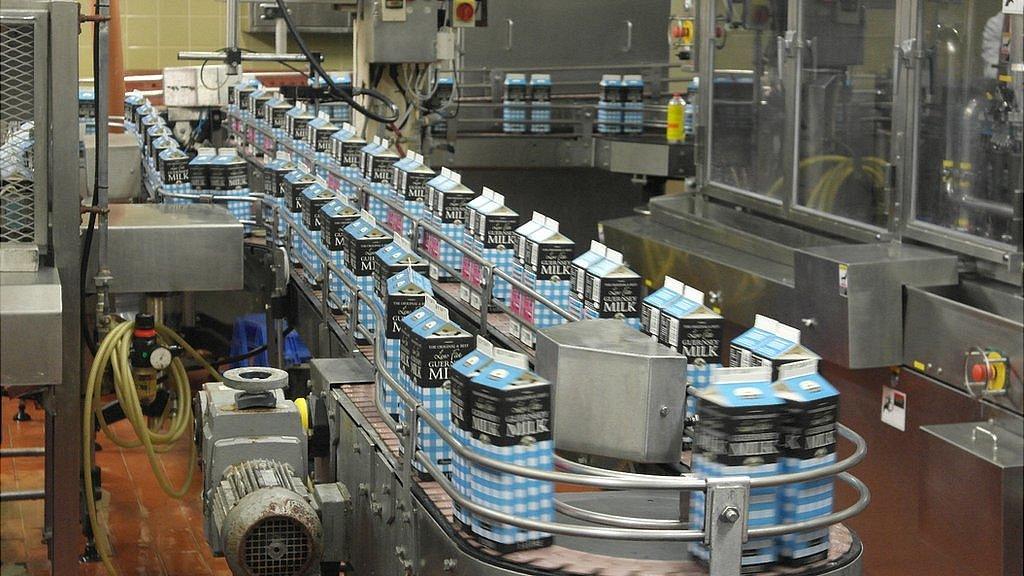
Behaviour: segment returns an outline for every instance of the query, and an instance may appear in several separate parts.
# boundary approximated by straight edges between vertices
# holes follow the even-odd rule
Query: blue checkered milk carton
[[[786,402],[786,410],[781,423],[780,461],[783,473],[798,473],[827,466],[836,462],[839,392],[818,371],[818,360],[812,359],[785,364],[778,368],[779,378],[773,386],[775,395]],[[834,478],[828,477],[809,481],[783,485],[781,499],[781,523],[786,524],[812,520],[830,514],[833,508]],[[829,547],[829,528],[825,527],[811,531],[784,535],[779,538],[780,553],[783,563],[791,565],[804,565],[827,559]]]
[[[525,356],[495,348],[493,360],[471,380],[470,397],[470,449],[479,455],[506,463],[543,470],[552,470],[554,457],[552,433],[551,383],[528,370]],[[554,520],[554,486],[552,482],[523,477],[476,464],[470,464],[471,501],[497,511],[532,520],[549,522]],[[554,541],[550,534],[506,525],[475,514],[471,520],[473,533],[483,545],[502,553],[548,546]]]
[[[800,330],[765,316],[757,315],[753,327],[734,339],[730,343],[729,366],[757,366],[768,365],[772,367],[775,379],[777,379],[779,367],[789,362],[818,358],[818,356],[800,344]]]
[[[344,168],[361,169],[361,149],[367,145],[366,140],[360,136],[355,127],[348,123],[343,123],[340,129],[331,135],[331,153],[335,161]]]
[[[314,158],[317,164],[325,166],[333,161],[331,136],[338,131],[339,126],[332,122],[328,115],[324,112],[319,112],[306,126],[306,140],[314,154]],[[317,168],[319,176],[326,178],[327,174],[326,168]]]
[[[248,108],[254,127],[251,133],[249,142],[262,151],[273,150],[273,143],[268,141],[265,132],[271,127],[267,115],[267,103],[271,101],[277,97],[279,93],[276,88],[259,88],[248,96]]]
[[[249,94],[259,88],[262,84],[253,74],[243,74],[239,79],[237,83],[228,87],[228,112],[243,112],[242,104]]]
[[[530,220],[517,227],[514,232],[513,243],[514,256],[513,263],[513,278],[521,282],[524,280],[526,262],[530,253],[529,244],[529,240],[530,236],[543,226],[546,218],[541,214],[537,212],[533,212]],[[516,312],[515,307],[512,312]],[[514,300],[512,305],[515,306]]]
[[[529,83],[530,116],[529,133],[551,133],[551,78],[549,74],[532,74]]]
[[[513,272],[515,233],[520,215],[505,204],[505,199],[503,195],[485,187],[482,196],[490,200],[469,214],[474,221],[471,227],[471,249],[500,270],[511,276]],[[481,296],[485,282],[482,269],[476,264],[469,302],[474,309],[481,309]],[[512,286],[509,282],[495,275],[492,284],[492,297],[507,303],[510,299]]]
[[[346,269],[345,254],[345,239],[344,228],[360,218],[360,211],[342,198],[336,197],[320,208],[321,234],[321,240],[328,253],[330,260],[336,268],[344,273]],[[330,296],[337,300],[331,305],[340,310],[349,304],[349,291],[345,286],[341,278],[336,273],[330,272],[328,284]]]
[[[448,310],[437,302],[432,296],[427,296],[423,305],[402,318],[399,328],[399,368],[400,374],[399,385],[412,396],[411,381],[410,377],[411,371],[410,365],[411,355],[410,347],[413,331],[421,324],[435,318],[441,318],[447,322],[448,316]],[[403,410],[399,410],[399,422],[403,422],[407,419]]]
[[[313,111],[309,109],[305,103],[297,101],[291,109],[286,114],[286,126],[287,134],[291,141],[292,146],[296,149],[302,151],[308,150],[310,147],[307,139],[308,135],[307,126],[315,117]]]
[[[216,148],[200,147],[197,151],[197,155],[188,162],[189,178],[191,189],[194,194],[212,193],[212,189],[210,183],[210,170],[213,159],[217,156],[217,152]]]
[[[518,73],[507,73],[504,82],[503,117],[503,131],[507,133],[526,133],[527,105],[527,84],[525,75]]]
[[[622,80],[623,108],[623,119],[622,132],[629,134],[643,134],[644,126],[644,81],[642,75],[624,75]]]
[[[291,103],[278,92],[274,97],[265,104],[264,121],[269,128],[274,140],[273,142],[267,142],[267,150],[271,149],[271,145],[276,150],[279,143],[283,144],[291,140],[287,131],[287,112],[293,108]]]
[[[350,204],[344,198],[336,198],[321,207],[321,239],[335,268],[345,274],[345,227],[359,218],[360,211]],[[348,289],[337,274],[331,272],[329,285],[331,298],[335,300],[333,305],[340,310],[348,305],[349,293]]]
[[[454,363],[451,368],[450,409],[451,424],[449,430],[463,446],[468,448],[471,444],[471,424],[470,415],[472,403],[471,382],[492,360],[494,347],[486,338],[478,335],[476,339],[476,348],[468,354]],[[467,499],[472,499],[470,462],[453,450],[452,457],[452,482],[458,492]],[[464,531],[471,531],[473,514],[453,500],[453,514],[456,525]]]
[[[312,242],[303,242],[299,253],[304,275],[311,284],[318,284],[323,276],[323,267],[320,255],[323,251],[321,208],[329,202],[337,198],[337,194],[326,186],[326,182],[320,181],[313,185],[306,187],[298,199],[302,214],[302,227]]]
[[[370,331],[376,330],[376,321],[370,306],[372,302],[380,302],[374,291],[375,252],[392,242],[392,236],[367,212],[363,211],[360,218],[344,228],[346,268],[343,270],[350,281],[369,297],[369,302],[360,302],[358,308],[358,322]]]
[[[137,124],[138,118],[136,115],[138,108],[144,104],[146,100],[144,96],[141,92],[136,90],[125,94],[124,99],[124,119],[125,129],[133,132],[137,132]]]
[[[705,294],[693,287],[682,285],[682,295],[665,307],[659,316],[659,323],[657,329],[659,342],[687,357],[687,369],[686,384],[699,390],[709,386],[712,371],[721,366],[724,319],[705,305]],[[691,417],[695,412],[696,399],[688,395],[686,414]]]
[[[290,155],[285,152],[278,152],[274,158],[264,164],[263,171],[263,193],[266,200],[276,206],[276,210],[279,214],[277,222],[277,234],[282,240],[285,233],[285,226],[282,212],[286,210],[282,183],[286,175],[296,169],[297,165],[290,160]],[[265,222],[273,224],[275,210],[267,206],[263,206]]]
[[[317,178],[309,172],[304,164],[298,164],[295,170],[286,174],[281,182],[284,204],[284,208],[281,214],[296,228],[301,224],[301,206],[298,201],[304,190],[317,182]],[[297,260],[301,251],[302,241],[297,232],[291,234],[290,253],[293,258]],[[285,224],[283,234],[287,231],[287,224]]]
[[[585,272],[584,317],[592,319],[597,318],[620,318],[629,326],[639,329],[640,323],[640,306],[643,289],[643,278],[624,263],[622,253],[607,248],[605,258],[590,266]]]
[[[398,198],[402,203],[405,210],[413,219],[421,219],[425,216],[426,208],[427,183],[435,177],[435,172],[425,164],[424,157],[416,152],[408,151],[404,161],[395,164],[394,169],[393,187]],[[412,221],[389,207],[387,219],[388,227],[395,232],[408,237],[412,231]]]
[[[529,251],[524,274],[524,284],[532,289],[558,307],[565,311],[569,311],[570,277],[570,270],[576,244],[570,239],[559,232],[559,223],[554,219],[546,218],[544,226],[530,237],[528,246]],[[521,324],[512,330],[518,333],[518,338],[526,347],[533,348],[536,343],[536,330],[565,323],[566,319],[548,306],[541,303],[528,294],[523,293],[521,303],[522,309],[519,317]],[[512,325],[516,324],[516,319],[512,318]]]
[[[431,283],[428,278],[411,268],[407,268],[388,278],[382,305],[386,325],[381,330],[384,341],[384,363],[388,373],[400,386],[402,382],[401,357],[401,329],[403,319],[416,310],[424,306],[427,298],[433,294]],[[378,386],[378,402],[390,416],[398,422],[402,409],[402,402],[397,393],[381,380]]]
[[[408,364],[409,390],[419,403],[423,405],[446,429],[450,427],[450,403],[451,369],[452,364],[470,352],[475,346],[475,337],[453,322],[437,316],[413,328],[408,344],[409,358]],[[451,447],[425,422],[420,421],[417,430],[418,446],[441,472],[450,477],[451,473]],[[427,471],[417,463],[417,469],[423,472]]]
[[[211,188],[219,195],[246,197],[250,195],[248,176],[248,166],[246,161],[238,155],[237,150],[233,148],[220,148],[217,155],[211,162],[209,175]],[[242,200],[234,201],[230,200],[226,202],[227,211],[240,220],[253,220],[252,212],[253,203]],[[247,229],[252,227],[247,225]]]
[[[154,141],[151,147],[151,155],[150,162],[147,169],[147,176],[153,190],[156,190],[161,181],[161,176],[159,170],[159,156],[164,150],[179,148],[179,144],[173,136],[168,135],[166,136],[161,136]]]
[[[192,193],[189,177],[189,155],[175,147],[166,149],[161,153],[158,159],[158,166],[161,179],[161,189],[166,192],[189,195]],[[174,198],[164,198],[165,203],[175,204],[180,203]]]
[[[461,174],[443,168],[442,172],[447,177],[439,181],[437,186],[431,185],[432,200],[428,205],[430,212],[429,221],[440,229],[452,242],[445,241],[431,233],[424,233],[425,247],[429,255],[457,272],[461,271],[462,261],[462,246],[464,234],[464,226],[467,216],[466,206],[478,193],[461,183]],[[431,266],[431,277],[437,280],[445,280],[449,275],[436,265]]]
[[[571,264],[570,273],[570,310],[576,318],[580,319],[584,318],[584,307],[586,276],[587,270],[605,258],[607,254],[607,247],[596,241],[591,241],[590,249],[574,259]]]
[[[711,385],[699,393],[696,410],[699,418],[696,424],[691,468],[695,475],[705,477],[747,476],[753,478],[776,475],[781,471],[778,452],[779,427],[786,403],[772,391],[770,366],[742,368],[718,368],[711,373]],[[754,528],[778,525],[780,489],[776,487],[751,488],[747,512],[747,527]],[[741,568],[743,572],[759,571],[778,560],[778,548],[774,538],[749,539],[742,547]],[[706,499],[704,492],[692,492],[690,506],[690,522],[693,529],[703,529]],[[709,549],[702,543],[693,543],[690,551],[697,559],[709,560]]]
[[[142,139],[144,152],[146,156],[145,160],[150,167],[153,168],[154,159],[152,149],[152,143],[158,138],[164,136],[173,136],[173,132],[166,124],[165,120],[154,110],[142,118]]]
[[[601,96],[597,106],[597,131],[602,134],[621,134],[623,114],[622,77],[618,75],[609,74],[603,75],[599,84]]]
[[[479,309],[480,303],[480,287],[483,275],[483,267],[473,256],[482,257],[482,244],[477,235],[477,229],[481,211],[486,205],[496,205],[489,188],[484,188],[480,196],[475,197],[466,204],[466,213],[462,241],[462,246],[465,250],[461,261],[459,299],[467,303],[475,302],[473,306]]]
[[[371,189],[380,196],[390,198],[395,196],[391,187],[394,163],[398,161],[399,155],[390,149],[390,141],[379,137],[374,137],[373,141],[366,145],[361,151],[361,168],[363,178],[367,180]],[[376,197],[368,195],[366,199],[367,204],[366,208],[381,224],[387,220],[388,205]]]

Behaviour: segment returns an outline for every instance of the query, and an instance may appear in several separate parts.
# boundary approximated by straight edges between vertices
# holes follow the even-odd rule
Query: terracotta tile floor
[[[173,500],[163,493],[151,471],[147,458],[141,450],[121,450],[100,435],[102,450],[96,454],[103,471],[103,503],[100,512],[109,516],[116,564],[123,575],[146,576],[229,576],[230,572],[222,558],[213,558],[206,544],[202,528],[201,477],[197,470],[188,494],[181,500]],[[7,502],[0,505],[0,557],[3,563],[2,574],[49,575],[46,546],[42,543],[43,505],[41,501]],[[29,403],[32,422],[15,422],[11,419],[17,409],[17,401],[3,397],[0,424],[3,428],[3,447],[43,446],[44,415]],[[0,463],[0,489],[6,490],[39,488],[43,486],[43,458],[1,458]],[[165,470],[173,483],[179,483],[187,467],[190,441],[183,439],[169,452],[163,455]],[[100,564],[82,564],[79,571],[82,576],[100,576],[106,573]],[[131,433],[127,421],[116,426],[123,436]]]

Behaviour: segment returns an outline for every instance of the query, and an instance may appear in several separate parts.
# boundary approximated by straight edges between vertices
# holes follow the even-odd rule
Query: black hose
[[[382,93],[375,89],[366,89],[353,87],[351,95],[340,89],[334,82],[330,75],[326,73],[318,59],[314,57],[291,19],[285,0],[276,0],[277,5],[292,37],[316,74],[323,78],[331,93],[349,104],[352,109],[372,120],[385,124],[391,124],[398,120],[400,113],[397,105]],[[365,95],[386,105],[391,115],[384,116],[370,110],[355,100],[355,95]]]

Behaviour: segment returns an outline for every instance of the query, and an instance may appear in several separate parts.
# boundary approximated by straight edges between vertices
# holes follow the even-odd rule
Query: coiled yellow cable
[[[162,489],[172,498],[180,498],[188,492],[195,466],[195,447],[192,443],[187,476],[179,488],[171,483],[159,462],[157,454],[168,449],[184,435],[192,421],[191,394],[187,373],[180,359],[174,358],[168,370],[177,401],[177,411],[173,414],[166,431],[162,431],[167,411],[153,427],[143,412],[129,358],[134,322],[125,322],[115,326],[100,344],[92,364],[86,384],[83,418],[83,467],[86,505],[99,553],[107,573],[113,576],[118,572],[111,559],[111,550],[106,527],[99,521],[93,491],[92,471],[93,435],[94,418],[105,435],[118,446],[125,448],[144,447],[149,463]],[[101,399],[102,381],[108,370],[112,374],[115,393],[127,419],[131,424],[135,435],[135,439],[126,439],[117,434],[109,427],[102,414]],[[193,348],[178,334],[166,326],[159,324],[155,327],[161,344],[176,343],[201,364],[219,382],[222,376]]]

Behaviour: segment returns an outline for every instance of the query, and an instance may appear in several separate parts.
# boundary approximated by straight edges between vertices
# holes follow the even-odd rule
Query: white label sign
[[[883,386],[882,398],[881,417],[882,422],[891,426],[901,431],[905,431],[906,423],[907,401],[907,394],[887,386]]]
[[[1005,14],[1009,14],[1024,15],[1024,0],[1003,0],[1002,12]]]

